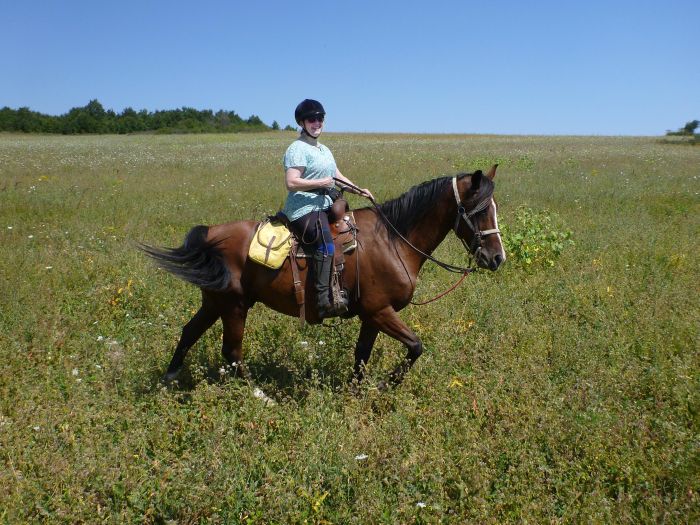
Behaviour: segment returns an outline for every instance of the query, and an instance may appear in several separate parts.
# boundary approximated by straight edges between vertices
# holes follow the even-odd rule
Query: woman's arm
[[[285,186],[288,191],[306,191],[324,188],[330,188],[334,186],[333,178],[329,177],[321,179],[307,179],[301,178],[306,168],[300,167],[289,167],[285,173]]]
[[[335,178],[341,181],[341,187],[343,181],[353,186],[357,186],[346,177],[336,168]],[[372,200],[374,200],[372,193],[368,189],[364,188],[365,189],[361,189],[360,195],[368,197]],[[345,188],[350,192],[358,194],[359,193],[351,188]]]

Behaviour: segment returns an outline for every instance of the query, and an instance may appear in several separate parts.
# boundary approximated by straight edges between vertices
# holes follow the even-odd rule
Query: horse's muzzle
[[[504,262],[504,258],[501,254],[497,254],[490,260],[488,268],[492,271],[496,271],[500,265]]]
[[[499,253],[492,256],[487,256],[482,250],[476,259],[477,264],[482,268],[488,269],[492,271],[496,271],[499,267],[505,260],[503,256]]]

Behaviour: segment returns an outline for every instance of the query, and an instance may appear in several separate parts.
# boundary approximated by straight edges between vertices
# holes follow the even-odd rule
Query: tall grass
[[[219,354],[221,330],[217,324],[190,352],[179,386],[165,389],[159,381],[184,324],[199,306],[199,291],[154,268],[135,248],[135,242],[177,246],[190,226],[261,217],[278,209],[284,198],[280,157],[294,135],[282,132],[257,135],[58,137],[0,135],[0,458],[0,518],[3,522],[212,523],[363,523],[640,522],[691,523],[700,521],[700,369],[698,339],[699,150],[643,138],[368,135],[329,135],[326,139],[344,173],[383,201],[426,179],[500,164],[496,191],[501,222],[512,231],[518,226],[518,209],[552,219],[551,227],[572,237],[552,264],[525,264],[514,256],[496,274],[473,274],[456,292],[429,306],[408,308],[401,315],[423,340],[427,349],[400,388],[381,394],[374,387],[404,354],[404,348],[383,335],[377,340],[367,382],[357,396],[346,387],[359,325],[356,320],[300,330],[297,322],[256,305],[249,317],[244,344],[256,385],[232,378]],[[455,278],[428,264],[421,273],[416,298],[427,298],[447,288]],[[462,246],[451,235],[436,254],[457,264],[466,262]],[[278,404],[269,407],[251,394],[260,385]]]

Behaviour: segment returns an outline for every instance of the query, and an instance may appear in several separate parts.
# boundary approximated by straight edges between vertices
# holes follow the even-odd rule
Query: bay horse
[[[382,332],[404,344],[407,349],[405,360],[389,375],[390,384],[398,384],[423,351],[421,340],[401,319],[397,313],[409,304],[415,291],[417,277],[421,267],[452,229],[470,252],[479,267],[495,271],[506,259],[497,221],[497,207],[493,198],[496,164],[485,175],[480,171],[433,179],[413,187],[399,197],[378,205],[354,210],[358,244],[356,249],[345,257],[344,287],[351,292],[347,317],[358,316],[362,322],[356,345],[353,378],[361,381],[378,333]],[[219,318],[223,324],[222,357],[244,377],[250,376],[243,364],[243,334],[248,311],[257,301],[288,316],[299,316],[299,309],[294,292],[292,262],[289,257],[280,269],[273,270],[249,260],[246,254],[259,222],[253,221],[237,221],[213,226],[196,226],[188,234],[180,248],[155,248],[144,244],[140,247],[164,269],[202,289],[202,304],[198,311],[185,326],[164,378],[167,383],[174,380],[180,372],[188,350]],[[306,298],[316,298],[312,280],[307,278],[307,268],[299,268],[299,276],[305,283]],[[314,324],[320,323],[313,300],[306,300],[306,321]]]

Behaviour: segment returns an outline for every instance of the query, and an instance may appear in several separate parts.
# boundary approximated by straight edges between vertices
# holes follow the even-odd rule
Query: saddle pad
[[[251,242],[248,255],[250,259],[269,268],[276,269],[280,268],[289,254],[292,244],[292,235],[286,226],[282,223],[274,219],[264,221],[259,224]]]

